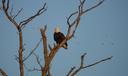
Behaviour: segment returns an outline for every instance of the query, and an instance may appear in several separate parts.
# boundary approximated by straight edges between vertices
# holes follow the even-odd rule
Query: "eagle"
[[[65,38],[64,34],[60,31],[60,27],[56,27],[54,30],[54,39],[57,44],[61,44],[61,43]],[[62,46],[64,49],[67,49],[68,45],[66,41]]]

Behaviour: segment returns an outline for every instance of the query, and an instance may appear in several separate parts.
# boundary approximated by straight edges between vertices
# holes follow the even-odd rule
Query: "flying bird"
[[[54,40],[55,40],[57,44],[61,44],[61,43],[65,38],[64,34],[60,31],[60,27],[56,27],[54,30]],[[68,45],[66,41],[62,47],[65,49],[67,49]]]

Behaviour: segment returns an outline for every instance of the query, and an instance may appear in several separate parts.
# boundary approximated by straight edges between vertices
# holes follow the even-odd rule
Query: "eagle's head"
[[[59,31],[60,33],[60,27],[58,25],[54,30],[54,32],[58,33]]]

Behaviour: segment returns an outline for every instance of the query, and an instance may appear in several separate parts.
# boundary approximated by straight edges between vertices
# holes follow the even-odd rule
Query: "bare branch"
[[[47,61],[48,51],[47,47],[47,43],[46,32],[47,26],[45,26],[45,27],[40,29],[40,30],[42,37],[43,42],[43,46],[44,50],[43,48],[44,52],[43,55],[44,53],[44,59],[46,63]]]
[[[103,59],[92,64],[88,65],[84,67],[83,68],[83,69],[86,68],[93,66],[105,61],[112,59],[113,56],[110,56],[110,57]]]
[[[19,58],[16,54],[15,56],[15,60],[18,62],[19,62]]]
[[[84,53],[81,57],[81,66],[79,67],[83,67],[84,62],[84,58],[87,53]]]
[[[94,66],[105,61],[112,59],[112,56],[106,58],[98,61],[86,66],[86,64],[84,67],[83,63],[84,65],[83,61],[84,63],[84,57],[86,54],[86,53],[82,55],[81,58],[81,63],[78,69],[77,69],[73,72],[69,73],[72,74],[67,76],[74,76],[83,69]]]
[[[67,76],[70,76],[71,72],[72,73],[76,67],[72,67],[68,73]]]
[[[83,6],[85,2],[85,0],[80,0],[80,5],[78,6],[78,10],[69,15],[69,17],[67,19],[67,23],[69,27],[68,26],[68,31],[66,36],[67,40],[71,39],[73,37],[78,26],[79,25],[81,16],[84,14],[83,11]],[[74,16],[77,15],[77,16],[74,20],[73,19],[71,23],[70,19]]]
[[[69,26],[70,27],[74,25],[75,23],[75,21],[71,23],[70,22],[71,17],[77,14],[79,12],[77,11],[75,12],[73,12],[67,19],[67,23]]]
[[[8,12],[9,6],[9,1],[11,0],[7,0],[7,4],[6,5],[6,0],[2,0],[3,9],[7,18],[12,22],[17,29],[17,30],[21,31],[21,28],[22,30],[25,26],[27,24],[31,21],[36,17],[40,15],[46,11],[47,10],[46,5],[46,3],[44,4],[42,8],[38,10],[36,14],[32,16],[27,19],[22,21],[18,24],[15,20],[15,18],[19,15],[23,8],[20,9],[17,14],[13,17],[12,15],[10,16]],[[11,13],[13,9],[11,9],[11,12],[9,13]],[[20,26],[19,27],[19,25],[20,25]],[[20,28],[20,29],[19,30],[19,28]]]
[[[43,68],[41,64],[38,56],[34,53],[33,54],[36,58],[36,60],[41,69]]]
[[[23,9],[22,7],[13,18],[14,19],[20,14]]]
[[[7,6],[6,10],[10,9],[9,8],[9,4],[10,2],[9,1],[11,0],[7,0]]]
[[[23,57],[23,39],[22,32],[23,31],[19,32],[19,60],[20,72],[20,76],[24,76],[24,70]]]
[[[47,26],[45,24],[45,27],[40,29],[41,34],[43,42],[43,49],[44,47],[43,51],[45,63],[44,68],[42,70],[42,76],[46,76],[48,71],[49,71],[50,74],[49,65],[50,65],[49,60],[49,59],[48,55],[49,57],[48,52],[47,41],[46,32]]]
[[[100,0],[98,3],[93,6],[89,8],[82,12],[85,13],[92,10],[97,7],[101,5],[105,0]]]
[[[76,11],[71,14],[70,15],[67,19],[67,23],[69,27],[68,26],[67,38],[71,39],[69,38],[72,38],[73,37],[78,26],[80,22],[81,16],[87,12],[90,11],[95,8],[102,4],[105,0],[102,0],[100,1],[96,4],[88,9],[84,10],[84,8],[83,10],[84,4],[86,0],[78,0],[80,1],[80,5],[78,7],[78,11]],[[77,15],[77,16],[74,20],[73,19],[71,23],[70,19],[74,16]],[[68,40],[68,39],[67,39],[67,40]]]
[[[6,72],[0,68],[0,72],[3,76],[7,76]]]
[[[29,68],[24,64],[25,69],[29,72],[36,71],[41,71],[41,68],[35,68],[37,67]]]
[[[22,30],[25,26],[27,24],[31,21],[38,16],[39,16],[47,10],[46,5],[46,4],[45,2],[42,8],[38,10],[36,14],[32,16],[27,19],[20,22],[19,25],[21,25]]]
[[[10,21],[11,22],[12,22],[17,29],[18,31],[19,29],[19,27],[16,21],[10,16],[8,12],[9,6],[9,0],[7,1],[7,5],[6,2],[6,0],[2,0],[2,2],[3,10],[6,16]]]
[[[13,8],[12,6],[10,13],[11,18],[15,17],[14,16],[13,12]]]
[[[41,41],[43,40],[41,38],[40,40],[32,50],[28,55],[26,58],[24,58],[23,62],[27,60],[34,52],[39,46]]]

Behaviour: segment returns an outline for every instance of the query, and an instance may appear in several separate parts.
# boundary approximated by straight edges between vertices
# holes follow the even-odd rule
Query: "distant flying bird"
[[[60,27],[56,27],[54,30],[54,40],[55,40],[57,44],[61,44],[61,43],[65,38],[64,34],[60,31]],[[67,49],[68,45],[66,41],[62,47],[66,49]]]

